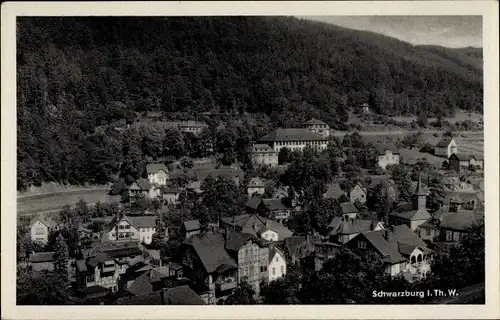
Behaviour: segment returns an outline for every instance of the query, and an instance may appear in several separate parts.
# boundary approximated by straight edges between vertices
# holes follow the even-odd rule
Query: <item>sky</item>
[[[399,39],[413,44],[424,45],[437,45],[454,48],[465,47],[482,47],[482,16],[302,16],[298,18],[316,20],[331,23],[339,26],[354,29],[371,31]]]

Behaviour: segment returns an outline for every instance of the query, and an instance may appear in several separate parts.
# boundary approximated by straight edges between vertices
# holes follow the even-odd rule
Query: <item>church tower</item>
[[[426,209],[426,199],[427,193],[424,189],[421,180],[420,175],[419,177],[416,189],[412,197],[412,202],[413,210]]]

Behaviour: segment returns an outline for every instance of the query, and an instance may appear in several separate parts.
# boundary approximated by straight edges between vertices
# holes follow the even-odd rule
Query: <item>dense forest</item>
[[[225,163],[246,158],[243,151],[248,143],[276,126],[293,126],[311,117],[321,118],[337,129],[343,129],[348,118],[347,109],[369,101],[377,113],[389,115],[405,115],[425,113],[430,116],[452,114],[457,109],[482,112],[482,50],[473,48],[457,49],[413,45],[373,33],[350,30],[327,24],[302,20],[290,17],[210,17],[144,18],[132,17],[52,18],[19,18],[17,24],[17,96],[18,190],[45,181],[102,183],[110,181],[116,174],[128,179],[136,177],[147,156],[154,159],[163,156],[203,156],[206,151],[196,147],[208,141],[215,142],[215,153],[225,153]],[[218,123],[209,123],[210,129],[200,138],[187,137],[157,128],[96,132],[96,128],[121,120],[133,121],[136,113],[148,111],[181,112],[199,119],[202,112],[232,112],[248,118],[236,126],[226,125],[226,130],[218,130]]]

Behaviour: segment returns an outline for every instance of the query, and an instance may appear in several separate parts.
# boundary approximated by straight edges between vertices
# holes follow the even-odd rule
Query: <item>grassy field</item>
[[[120,200],[119,196],[112,196],[108,195],[109,189],[97,189],[93,190],[84,190],[44,194],[39,194],[30,196],[18,197],[17,202],[17,209],[18,215],[27,215],[44,212],[48,214],[56,213],[65,205],[74,205],[78,200],[82,199],[89,204],[94,204],[99,201],[104,203],[105,202],[119,201]]]
[[[399,148],[400,156],[402,161],[407,160],[414,160],[425,159],[425,161],[437,168],[441,168],[443,161],[446,160],[445,158],[437,157],[433,155],[427,153],[423,153],[421,152],[417,149],[413,149],[401,148],[400,150]]]
[[[446,120],[452,123],[455,123],[461,121],[470,120],[474,122],[482,122],[483,120],[483,114],[465,112],[460,110],[458,110],[453,118],[444,118],[444,120]],[[417,116],[409,116],[407,117],[397,116],[395,117],[391,117],[393,120],[403,122],[408,122],[417,121]],[[429,118],[428,120],[430,121],[434,121],[437,119],[433,118]]]

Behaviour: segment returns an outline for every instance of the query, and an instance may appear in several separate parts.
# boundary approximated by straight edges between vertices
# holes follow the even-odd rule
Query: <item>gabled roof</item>
[[[252,147],[252,152],[275,152],[269,145],[265,144],[254,144]]]
[[[284,129],[280,127],[271,133],[260,138],[259,141],[265,142],[270,141],[268,142],[285,141],[326,141],[327,139],[307,129],[297,128],[288,128]]]
[[[277,188],[273,194],[272,198],[289,197],[289,187],[287,186],[284,186]]]
[[[427,220],[431,217],[428,211],[424,208],[421,208],[417,210],[412,210],[400,212],[395,211],[390,213],[390,216],[392,216],[400,218],[407,220],[415,221],[418,220]]]
[[[345,202],[347,203],[342,203],[340,204],[342,211],[343,214],[354,213],[358,213],[358,210],[352,202]]]
[[[129,218],[134,226],[138,228],[152,228],[156,227],[156,216],[151,215],[153,216],[137,216],[129,217]]]
[[[471,227],[482,222],[484,218],[484,212],[477,212],[470,210],[461,210],[458,212],[447,212],[442,214],[440,218],[440,222],[439,226],[443,228],[457,230],[461,231],[465,231]]]
[[[421,179],[419,175],[416,188],[414,192],[414,195],[419,196],[427,196],[429,191],[425,190],[423,183],[422,184]]]
[[[165,295],[165,303],[163,304],[170,305],[205,305],[204,300],[197,294],[187,285],[180,286],[174,287],[166,290]]]
[[[258,243],[258,239],[254,236],[250,234],[236,231],[230,231],[227,236],[227,238],[225,248],[228,250],[235,251],[239,251],[241,247],[251,240],[254,240],[254,242]]]
[[[148,191],[150,190],[152,186],[148,180],[146,179],[138,179],[128,188],[132,188],[132,187],[135,183],[139,188],[139,189],[144,191]]]
[[[187,232],[192,231],[199,230],[201,227],[199,220],[195,219],[197,220],[192,220],[186,221],[183,223],[184,227]]]
[[[391,144],[373,143],[374,146],[379,155],[383,155],[385,154],[387,150],[392,152],[394,154],[399,154],[399,151],[395,145]]]
[[[53,261],[54,252],[38,252],[31,254],[28,261],[32,263],[36,263],[51,262]]]
[[[150,270],[145,270],[140,276],[136,278],[134,282],[128,287],[127,291],[135,295],[139,295],[148,294],[153,292],[153,283],[161,280],[168,276],[153,268],[148,269]]]
[[[436,145],[436,147],[443,148],[447,148],[449,145],[453,140],[451,137],[443,137]]]
[[[475,160],[475,156],[471,155],[469,155],[461,153],[453,153],[450,157],[449,159],[455,158],[455,157],[460,161],[470,161],[470,159],[474,158]]]
[[[282,210],[286,210],[287,208],[280,199],[263,199],[263,204],[271,211]]]
[[[183,243],[192,247],[198,256],[208,274],[215,272],[221,268],[229,267],[233,268],[237,268],[237,265],[229,255],[225,249],[225,242],[223,237],[219,234],[211,232],[207,232],[205,233],[192,235]]]
[[[269,264],[272,262],[276,255],[277,254],[281,255],[282,259],[286,260],[285,259],[285,257],[284,253],[275,246],[269,248],[268,261]]]
[[[158,171],[162,170],[166,173],[168,173],[168,170],[166,166],[162,163],[158,163],[156,164],[147,164],[146,169],[147,173],[150,174],[160,172]]]
[[[332,199],[337,199],[341,197],[343,195],[345,195],[345,192],[343,191],[338,183],[331,183],[327,185],[327,190],[324,195],[324,197]]]
[[[36,222],[39,221],[44,224],[47,228],[52,228],[56,226],[57,224],[58,223],[51,218],[46,216],[45,216],[42,214],[35,216],[30,222],[29,228],[33,227]]]
[[[445,192],[445,203],[451,202],[458,203],[464,203],[470,201],[477,201],[479,200],[478,193],[474,192],[468,192],[452,191],[448,191],[450,192]]]
[[[249,208],[254,209],[254,210],[258,208],[258,206],[262,203],[262,199],[260,196],[256,195],[254,195],[246,202],[245,206]]]
[[[356,219],[343,219],[340,217],[334,217],[329,225],[330,230],[329,234],[330,236],[338,234],[348,235],[357,233],[366,232],[372,230],[376,226],[377,222],[372,220]]]
[[[291,254],[295,253],[295,252],[303,243],[307,242],[307,238],[304,236],[292,236],[284,239],[283,247]]]
[[[313,118],[303,124],[306,125],[326,125],[326,123],[320,120]]]

